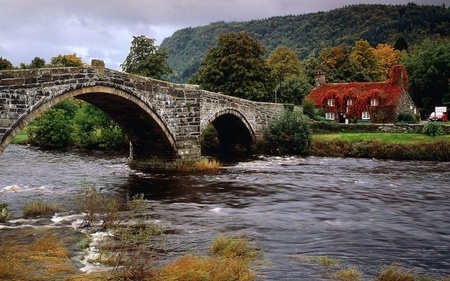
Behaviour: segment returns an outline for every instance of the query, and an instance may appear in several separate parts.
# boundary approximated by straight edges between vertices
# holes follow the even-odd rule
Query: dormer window
[[[378,106],[378,102],[377,99],[374,98],[370,100],[370,105],[373,106]]]
[[[353,104],[353,100],[352,99],[348,99],[347,102],[347,106],[352,106]]]
[[[327,102],[328,106],[335,106],[335,102],[334,99],[328,99]]]

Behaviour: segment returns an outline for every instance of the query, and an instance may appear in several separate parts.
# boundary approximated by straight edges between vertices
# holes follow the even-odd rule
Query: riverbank
[[[316,156],[341,157],[368,158],[383,159],[406,160],[443,161],[450,161],[450,135],[446,135],[434,137],[421,134],[389,133],[344,133],[334,133],[314,134],[311,150],[311,155]]]

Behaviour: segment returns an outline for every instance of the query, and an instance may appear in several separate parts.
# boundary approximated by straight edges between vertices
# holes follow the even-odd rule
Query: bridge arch
[[[256,139],[256,135],[254,130],[244,115],[236,109],[228,108],[217,112],[207,119],[201,129],[202,134],[209,124],[213,125],[217,131],[220,145],[220,149],[225,151],[232,150],[239,146],[248,150]]]
[[[74,97],[88,102],[102,110],[110,116],[119,125],[130,140],[130,166],[141,159],[146,159],[151,158],[172,160],[176,158],[176,143],[174,135],[162,119],[152,109],[150,105],[133,94],[123,90],[107,86],[99,85],[94,85],[75,89],[67,88],[50,98],[44,99],[32,106],[12,125],[10,130],[6,132],[1,141],[0,146],[3,150],[24,127],[51,107],[64,100]]]

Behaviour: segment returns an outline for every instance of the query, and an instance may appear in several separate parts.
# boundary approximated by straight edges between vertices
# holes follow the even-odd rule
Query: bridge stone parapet
[[[269,120],[277,116],[284,109],[281,104],[262,103],[245,100],[221,94],[200,90],[197,85],[175,84],[107,69],[101,61],[93,60],[94,67],[66,68],[48,68],[33,70],[0,71],[0,154],[17,134],[34,119],[57,103],[69,98],[76,98],[87,101],[109,114],[121,127],[130,139],[130,166],[137,169],[166,169],[178,159],[195,159],[200,157],[200,135],[209,124],[214,124],[219,134],[220,143],[230,147],[238,143],[249,146],[261,137],[263,128]]]

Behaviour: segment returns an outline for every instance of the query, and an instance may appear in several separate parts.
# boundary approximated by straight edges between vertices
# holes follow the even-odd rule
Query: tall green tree
[[[166,48],[161,48],[154,45],[155,39],[144,37],[146,36],[133,36],[129,54],[123,63],[120,65],[124,72],[140,75],[157,79],[161,79],[165,75],[172,73],[171,68],[166,64],[166,60],[168,57],[168,53]]]
[[[202,88],[210,91],[221,92],[232,96],[259,101],[269,101],[273,87],[273,83],[270,77],[270,70],[266,62],[263,57],[266,53],[265,47],[257,40],[251,37],[245,32],[229,33],[220,34],[216,46],[212,47],[201,62],[199,72],[196,78]]]
[[[31,61],[32,62],[28,65],[24,63],[21,63],[20,66],[21,69],[33,69],[44,68],[46,63],[44,58],[36,57]]]
[[[6,59],[5,59],[2,57],[0,57],[0,70],[3,70],[14,69],[13,64],[12,66],[11,62]]]
[[[432,112],[435,106],[445,105],[450,106],[450,39],[447,37],[436,36],[424,40],[421,44],[410,47],[410,52],[402,57],[401,62],[407,67],[409,78],[410,93],[417,106]]]
[[[296,53],[292,50],[285,46],[278,46],[275,50],[271,52],[268,58],[268,64],[271,70],[271,72],[276,81],[278,85],[276,92],[281,97],[283,93],[282,89],[283,83],[286,79],[293,78],[300,74],[300,62]],[[277,102],[277,96],[275,96],[275,102]]]

